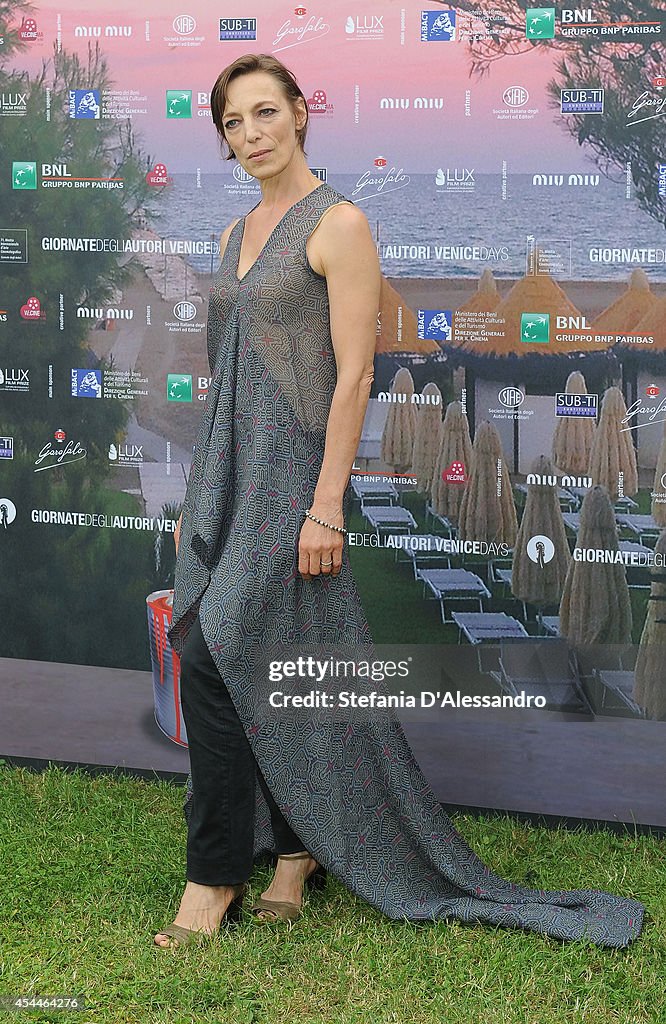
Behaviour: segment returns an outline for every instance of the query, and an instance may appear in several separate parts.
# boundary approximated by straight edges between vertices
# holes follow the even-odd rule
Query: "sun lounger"
[[[579,499],[570,489],[558,487],[557,494],[561,509],[564,511],[575,511],[579,505]],[[514,489],[526,497],[528,491],[528,484],[516,484]]]
[[[562,517],[566,527],[574,533],[578,532],[580,524],[580,512],[565,512]]]
[[[641,514],[620,514],[616,516],[618,524],[626,528],[637,536],[641,544],[644,538],[648,537],[657,538],[662,529],[655,521],[651,515]]]
[[[351,487],[354,494],[360,503],[361,510],[370,502],[393,505],[393,502],[399,498],[399,493],[393,482],[368,481],[362,479],[351,481]]]
[[[559,639],[541,637],[535,640],[526,640],[522,642],[501,643],[500,664],[500,684],[505,691],[513,695],[523,691],[529,695],[546,697],[545,709],[588,714],[592,715],[593,711],[570,657],[566,642]]]
[[[480,577],[473,573],[463,569],[417,569],[417,578],[423,581],[425,596],[426,586],[440,603],[442,622],[453,622],[452,618],[446,619],[446,602],[464,599],[472,599],[478,601],[479,611],[483,611],[482,598],[490,598],[491,594]]]
[[[546,634],[552,636],[556,637],[560,635],[559,629],[560,623],[559,616],[544,616],[540,614],[536,618],[543,628]]]
[[[374,529],[378,537],[383,533],[411,533],[412,529],[417,529],[416,521],[409,510],[401,506],[390,505],[386,506],[378,506],[368,505],[362,511],[364,516]]]
[[[485,642],[496,642],[511,637],[519,637],[528,636],[527,631],[521,622],[503,612],[452,612],[452,619],[459,628],[459,641],[463,634],[471,644],[477,644]]]
[[[634,683],[634,671],[602,670],[597,669],[595,673],[600,686],[601,712],[608,711],[630,712],[630,717],[645,718],[645,710],[633,699],[632,694]]]
[[[431,503],[426,502],[425,507],[425,522],[426,528],[431,520],[436,523],[439,523],[450,538],[456,531],[454,524],[446,517],[436,512]]]
[[[428,534],[408,534],[409,542],[405,542],[395,549],[395,561],[402,561],[411,560],[415,579],[417,578],[417,571],[421,566],[435,563],[441,568],[450,568],[451,554],[441,549],[443,539],[442,535]]]

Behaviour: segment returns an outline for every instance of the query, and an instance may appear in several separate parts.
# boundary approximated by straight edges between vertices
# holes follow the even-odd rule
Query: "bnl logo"
[[[100,119],[101,115],[101,94],[100,90],[90,89],[74,89],[69,91],[69,117],[76,119]]]
[[[37,167],[36,162],[14,161],[12,164],[12,188],[15,190],[37,190]]]
[[[553,39],[555,35],[555,8],[538,8],[534,9],[527,9],[526,14],[526,39]]]
[[[537,313],[522,313],[521,318],[521,342],[526,343],[548,344],[549,340],[549,334],[550,318],[549,314]]]
[[[455,41],[456,35],[456,10],[437,11],[427,10],[421,12],[421,41]]]
[[[166,90],[166,115],[168,119],[192,119],[192,90]]]

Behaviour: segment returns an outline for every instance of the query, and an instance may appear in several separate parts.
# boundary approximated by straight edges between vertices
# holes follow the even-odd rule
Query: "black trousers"
[[[255,800],[257,777],[269,807],[277,854],[300,852],[306,848],[284,818],[266,784],[225,684],[216,667],[202,633],[198,616],[185,643],[181,659],[180,693],[182,710],[187,732],[193,793],[191,812],[188,825],[186,878],[202,885],[236,885],[250,878],[253,864]]]

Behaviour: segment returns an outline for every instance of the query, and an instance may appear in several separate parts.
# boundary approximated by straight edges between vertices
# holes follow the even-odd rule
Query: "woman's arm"
[[[343,526],[342,501],[357,451],[372,383],[381,283],[381,272],[375,245],[366,216],[357,207],[346,204],[335,207],[317,228],[317,256],[326,277],[329,301],[331,334],[337,369],[337,380],[328,417],[324,455],[311,509],[313,515],[337,526]],[[322,572],[338,575],[342,559],[343,535],[306,518],[299,536],[299,572],[307,579]],[[333,564],[328,566],[320,564],[331,560]]]

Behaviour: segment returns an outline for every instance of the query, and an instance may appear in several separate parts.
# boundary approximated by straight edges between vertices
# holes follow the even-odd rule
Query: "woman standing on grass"
[[[273,56],[247,54],[220,74],[210,97],[213,121],[230,154],[261,185],[262,201],[223,231],[221,265],[210,295],[207,336],[211,381],[184,504],[177,562],[171,643],[181,657],[181,697],[189,744],[187,883],[174,924],[154,936],[158,946],[182,943],[198,932],[212,932],[237,911],[258,854],[277,853],[277,870],[269,887],[251,909],[259,921],[298,916],[304,882],[332,873],[352,891],[391,918],[479,920],[537,931],[564,939],[587,937],[601,945],[624,946],[640,933],[642,904],[596,890],[554,891],[525,889],[492,873],[467,845],[431,792],[395,716],[349,710],[342,719],[327,711],[300,717],[257,709],[273,685],[255,671],[255,658],[269,645],[353,645],[361,657],[372,641],[348,561],[344,530],[350,504],[350,476],[371,389],[381,275],[375,246],[364,213],[308,170],[304,148],[308,117],[307,103],[291,72]]]

